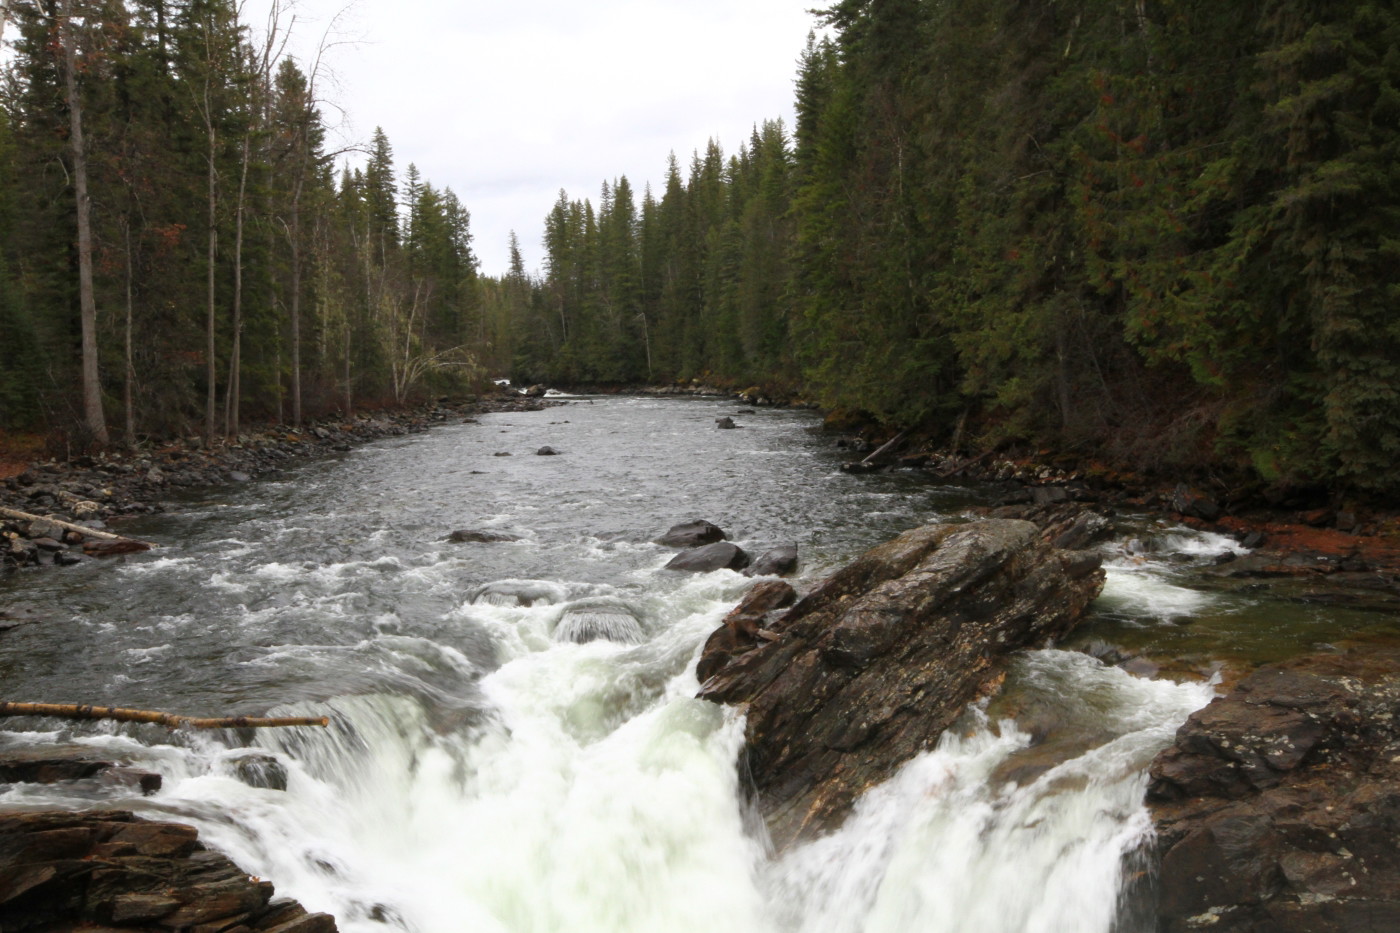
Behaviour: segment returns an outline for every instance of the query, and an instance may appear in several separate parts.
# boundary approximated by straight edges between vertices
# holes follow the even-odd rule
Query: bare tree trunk
[[[155,711],[76,704],[22,703],[0,701],[0,716],[41,716],[93,720],[111,719],[116,721],[158,724],[173,728],[184,726],[198,729],[303,726],[328,726],[328,717],[289,717],[277,718],[243,717],[201,718]]]
[[[205,122],[208,133],[207,209],[208,219],[206,339],[206,375],[207,381],[205,441],[212,445],[217,429],[216,302],[217,215],[216,131],[212,126],[212,116]]]
[[[242,255],[246,206],[247,181],[251,154],[251,127],[245,133],[242,148],[242,163],[235,215],[234,280],[232,315],[232,343],[226,392],[225,435],[234,438],[239,431],[240,417],[239,405],[241,388],[240,381],[241,361],[242,301],[243,282]]]
[[[109,541],[120,541],[131,542],[143,545],[145,550],[156,546],[151,543],[67,522],[56,518],[41,516],[6,507],[0,506],[0,516],[22,521],[40,521],[55,525],[65,530],[75,532],[84,536]]]
[[[276,423],[284,425],[284,400],[282,366],[282,353],[280,341],[275,341],[274,346],[274,372],[276,376],[276,398],[277,410]]]
[[[58,7],[66,101],[70,119],[70,148],[73,165],[73,176],[76,201],[82,358],[81,369],[85,422],[94,442],[105,447],[109,442],[102,404],[96,330],[96,313],[92,269],[92,239],[86,157],[82,123],[82,114],[76,79],[76,43],[72,28],[69,0],[62,0]]]
[[[134,449],[136,445],[134,410],[134,391],[135,373],[133,355],[133,269],[130,224],[129,218],[124,218],[123,224],[126,258],[124,344],[124,356],[125,368],[123,390],[123,401],[125,426],[124,437],[127,448]]]
[[[301,255],[300,200],[303,184],[304,164],[299,170],[293,193],[289,234],[291,252],[290,343],[292,370],[292,416],[294,425],[300,425],[302,420],[301,367]]]

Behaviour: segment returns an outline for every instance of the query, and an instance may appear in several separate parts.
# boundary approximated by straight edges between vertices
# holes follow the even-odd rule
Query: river
[[[740,430],[714,429],[734,404],[714,399],[575,398],[543,412],[498,414],[370,445],[245,485],[186,494],[171,512],[124,525],[128,533],[163,543],[159,551],[0,580],[0,601],[41,608],[48,621],[0,634],[0,672],[6,699],[147,707],[200,715],[329,714],[330,728],[173,734],[157,727],[11,720],[0,733],[0,748],[78,745],[162,773],[164,789],[144,799],[119,786],[0,784],[0,807],[119,806],[196,825],[206,841],[310,908],[334,913],[342,931],[680,932],[1124,931],[1152,928],[1136,877],[1152,826],[1142,802],[1146,766],[1191,711],[1209,701],[1219,664],[1308,648],[1336,635],[1336,613],[1204,584],[1200,572],[1231,540],[1143,521],[1146,556],[1108,544],[1109,581],[1077,645],[1100,639],[1177,661],[1166,677],[1136,676],[1077,651],[1047,649],[1018,657],[1002,697],[967,712],[958,730],[863,798],[841,831],[775,856],[746,805],[736,765],[743,722],[731,712],[694,698],[697,650],[751,582],[730,570],[692,576],[660,570],[673,552],[650,542],[673,523],[706,517],[751,553],[796,542],[807,583],[902,529],[955,516],[987,495],[975,487],[933,484],[914,472],[850,477],[811,413],[768,409],[736,416]],[[567,612],[623,618],[635,617],[621,641],[563,639]],[[514,542],[451,544],[444,536],[459,527],[519,535]],[[286,774],[286,790],[251,785],[243,778],[271,763]]]

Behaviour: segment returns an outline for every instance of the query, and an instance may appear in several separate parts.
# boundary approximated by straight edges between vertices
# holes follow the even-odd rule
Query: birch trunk
[[[70,143],[76,204],[81,332],[81,377],[85,424],[94,442],[105,447],[109,442],[102,403],[96,330],[96,313],[92,267],[92,239],[86,157],[82,121],[82,111],[77,86],[76,44],[71,19],[70,0],[63,0],[58,6],[60,37],[63,55],[63,71],[66,101],[70,120]]]

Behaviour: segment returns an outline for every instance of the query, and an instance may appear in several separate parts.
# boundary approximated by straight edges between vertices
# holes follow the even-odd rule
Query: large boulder
[[[863,554],[766,626],[770,635],[730,658],[702,684],[700,696],[717,702],[746,705],[747,761],[760,807],[777,847],[836,825],[864,789],[889,777],[899,764],[932,746],[963,709],[998,677],[1000,659],[1015,649],[1037,645],[1070,632],[1104,581],[1097,554],[1055,550],[1041,540],[1036,526],[1025,521],[993,520],[957,525],[935,525],[914,529]]]
[[[741,570],[750,563],[750,556],[739,547],[727,541],[722,541],[682,551],[668,562],[664,569],[684,572],[705,573],[722,569]]]
[[[1259,669],[1190,718],[1151,767],[1148,800],[1156,821],[1160,859],[1158,912],[1163,933],[1208,927],[1217,933],[1260,931],[1331,933],[1362,930],[1400,930],[1400,726],[1400,649],[1368,647],[1363,653],[1317,655]]]

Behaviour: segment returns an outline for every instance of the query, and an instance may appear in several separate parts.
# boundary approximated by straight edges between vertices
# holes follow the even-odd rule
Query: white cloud
[[[363,0],[347,9],[337,0],[299,0],[294,50],[305,59],[335,15],[338,35],[363,40],[335,48],[326,56],[337,80],[324,94],[350,116],[346,140],[363,143],[378,124],[389,136],[400,173],[412,162],[433,185],[453,188],[472,213],[476,247],[485,272],[496,275],[505,269],[508,231],[517,230],[529,266],[540,265],[543,218],[563,187],[572,197],[596,199],[601,182],[625,174],[639,192],[648,180],[659,190],[671,149],[686,167],[691,153],[713,136],[734,152],[756,122],[781,116],[790,126],[796,63],[812,23],[805,0],[598,0],[592,3],[533,0],[454,3],[441,0]],[[248,0],[246,19],[260,24],[268,0]]]

